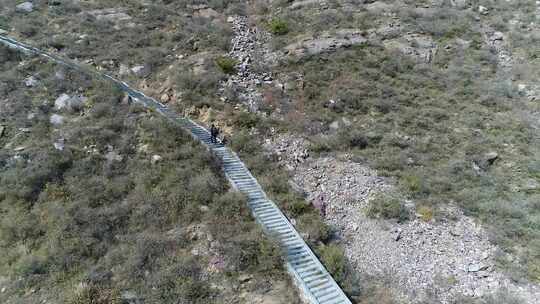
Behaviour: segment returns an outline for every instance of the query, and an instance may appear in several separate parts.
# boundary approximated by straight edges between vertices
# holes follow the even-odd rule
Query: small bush
[[[346,275],[347,267],[347,260],[345,256],[344,251],[341,247],[333,244],[328,245],[323,245],[319,246],[318,250],[321,259],[323,263],[327,269],[338,282],[343,281]]]
[[[396,198],[391,197],[387,196],[380,195],[370,200],[366,213],[370,217],[374,218],[397,219],[400,223],[409,219],[409,212],[405,206]]]
[[[421,216],[420,217],[423,221],[428,222],[432,220],[434,216],[434,211],[432,207],[426,206],[421,206],[417,209],[417,213]]]
[[[221,70],[223,72],[227,74],[234,74],[236,70],[235,66],[239,63],[234,59],[229,57],[221,56],[222,57],[218,57],[215,61],[217,65]]]
[[[308,240],[311,244],[315,244],[319,242],[328,240],[330,236],[330,228],[322,219],[318,214],[312,213],[306,213],[297,219],[299,230],[307,234]]]
[[[106,287],[98,286],[90,285],[92,286],[86,286],[73,297],[68,303],[71,304],[118,304],[122,303],[119,290],[117,289],[111,289]]]
[[[274,19],[269,22],[269,31],[275,35],[284,35],[288,33],[289,32],[289,28],[288,24],[284,20],[278,19]]]
[[[422,180],[419,176],[415,175],[407,175],[403,177],[402,182],[405,187],[409,193],[410,192],[412,194],[416,194],[420,193],[423,189],[424,187],[422,181]]]
[[[311,208],[309,204],[302,200],[295,200],[297,201],[293,201],[288,207],[288,211],[292,214],[291,215],[295,217],[305,213]]]

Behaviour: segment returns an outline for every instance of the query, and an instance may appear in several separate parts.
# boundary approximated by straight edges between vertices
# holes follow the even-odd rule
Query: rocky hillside
[[[204,123],[215,122],[276,201],[303,234],[353,300],[362,303],[540,303],[540,138],[539,134],[540,6],[533,1],[449,0],[410,1],[406,0],[354,1],[347,0],[199,1],[125,1],[113,4],[108,1],[30,1],[0,0],[0,31],[124,79],[177,110]],[[73,99],[74,92],[66,92],[63,103]],[[32,84],[38,77],[25,79]]]
[[[128,99],[106,83],[36,58],[27,58],[2,47],[0,53],[0,173],[0,299],[2,303],[205,303],[297,303],[297,296],[284,271],[280,251],[261,231],[251,217],[244,197],[230,190],[214,158],[177,126],[138,106],[130,104]]]

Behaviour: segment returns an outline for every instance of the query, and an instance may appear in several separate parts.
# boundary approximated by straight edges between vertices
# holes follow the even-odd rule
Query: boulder
[[[243,274],[239,276],[238,279],[240,283],[245,283],[251,280],[252,280],[253,276],[249,274]]]
[[[74,111],[81,111],[84,105],[88,99],[87,97],[80,95],[77,96],[74,96],[70,98],[68,102],[68,106],[69,110]]]
[[[132,291],[125,291],[121,293],[121,297],[122,303],[131,304],[137,304],[142,303],[142,300],[138,297],[136,293]]]
[[[150,69],[148,66],[144,65],[140,65],[133,67],[131,70],[136,76],[141,77],[147,77],[150,73]]]
[[[484,159],[487,165],[492,165],[498,158],[498,153],[493,151],[491,152],[489,152],[484,155]]]
[[[470,272],[478,272],[484,270],[485,270],[489,267],[488,266],[482,263],[473,263],[469,265],[467,271]]]
[[[93,16],[99,21],[108,21],[113,23],[117,23],[130,20],[133,18],[127,14],[127,9],[123,8],[107,8],[109,9],[105,9],[89,11],[88,14],[92,15]]]
[[[347,48],[353,46],[367,43],[367,39],[360,30],[353,29],[340,29],[333,32],[324,32],[318,37],[304,37],[297,41],[285,47],[284,52],[294,57],[302,58],[308,56],[315,55],[326,52],[332,52],[341,48]]]
[[[211,8],[206,8],[198,11],[195,15],[200,17],[207,18],[215,18],[219,17],[219,13],[213,9]]]
[[[57,110],[61,110],[78,111],[82,109],[88,98],[82,95],[70,97],[70,96],[64,93],[65,94],[60,95],[55,101],[55,109]]]
[[[338,120],[337,120],[333,122],[329,125],[330,130],[331,129],[334,130],[338,130],[340,128],[340,124]]]
[[[167,93],[163,93],[165,94],[162,94],[160,98],[161,102],[166,103],[170,101],[170,97]]]
[[[490,39],[492,42],[496,41],[500,41],[504,40],[504,34],[501,32],[497,31],[495,32],[491,35]]]
[[[159,162],[163,159],[160,155],[153,155],[151,161],[152,164],[155,164]]]
[[[478,12],[483,15],[487,15],[489,12],[488,8],[481,5],[478,8]]]
[[[70,96],[64,93],[63,93],[55,100],[54,104],[55,104],[54,106],[56,110],[61,110],[65,109],[68,105],[68,101],[70,98]]]
[[[29,13],[33,11],[34,7],[33,3],[29,2],[24,2],[16,6],[16,11],[18,12],[25,13]]]

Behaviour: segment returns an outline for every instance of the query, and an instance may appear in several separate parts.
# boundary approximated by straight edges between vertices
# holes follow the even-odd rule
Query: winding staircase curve
[[[320,304],[351,304],[351,302],[296,230],[275,203],[269,199],[257,181],[236,154],[227,147],[219,143],[211,143],[209,131],[190,119],[180,116],[159,102],[139,91],[133,89],[127,84],[108,75],[88,68],[82,67],[75,63],[32,47],[5,36],[0,35],[0,43],[28,54],[38,55],[73,69],[110,81],[127,94],[132,97],[134,101],[154,110],[189,131],[193,138],[201,142],[222,161],[222,168],[227,178],[233,187],[248,196],[248,204],[254,217],[266,233],[276,238],[286,254],[286,267],[300,291],[303,298],[307,303]]]

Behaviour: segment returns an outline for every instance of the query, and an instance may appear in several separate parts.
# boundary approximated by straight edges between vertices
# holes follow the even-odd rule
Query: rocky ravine
[[[306,147],[307,141],[291,136],[282,136],[266,142],[266,149],[280,156],[282,164],[292,171],[294,183],[306,193],[308,200],[313,202],[322,196],[326,203],[326,219],[336,230],[345,245],[347,255],[353,265],[359,272],[389,279],[399,295],[408,301],[417,302],[423,299],[436,300],[441,303],[449,303],[458,296],[480,297],[506,288],[511,293],[521,298],[528,304],[540,303],[540,287],[533,285],[522,286],[514,283],[506,276],[494,268],[497,248],[489,242],[487,232],[473,219],[465,216],[456,208],[449,207],[445,212],[454,220],[441,220],[426,222],[417,218],[402,224],[384,220],[376,220],[366,217],[363,210],[373,194],[390,189],[390,181],[378,176],[376,172],[361,164],[353,162],[345,155],[339,158],[313,158],[308,156]],[[409,208],[414,209],[414,203],[409,201]]]
[[[233,38],[231,42],[232,47],[228,56],[237,60],[236,73],[230,76],[227,81],[221,84],[220,92],[224,92],[229,89],[237,96],[238,100],[252,112],[258,112],[262,97],[259,88],[264,84],[273,85],[272,76],[266,72],[257,72],[253,67],[254,61],[264,58],[267,52],[264,43],[270,39],[269,34],[256,28],[251,28],[248,24],[248,18],[244,16],[231,16],[226,20],[231,24],[233,31]],[[228,101],[226,95],[221,99]]]
[[[361,164],[351,161],[347,155],[336,158],[310,158],[307,152],[307,141],[290,135],[282,135],[268,140],[265,145],[267,150],[280,156],[280,160],[293,174],[293,186],[306,193],[307,199],[312,202],[323,199],[326,205],[326,219],[336,230],[345,243],[347,256],[359,272],[390,279],[397,294],[408,301],[415,302],[425,299],[442,303],[449,303],[458,296],[478,297],[506,289],[524,300],[527,304],[540,303],[540,288],[534,285],[522,286],[515,284],[505,275],[495,270],[495,257],[499,251],[490,242],[486,231],[471,218],[465,216],[456,208],[450,207],[445,211],[453,220],[441,220],[426,222],[418,218],[402,224],[389,221],[371,219],[366,217],[363,210],[372,195],[390,188],[391,182],[382,178],[373,170]],[[280,83],[267,72],[260,73],[253,68],[253,58],[272,60],[272,54],[266,47],[269,38],[268,33],[249,27],[247,17],[230,17],[228,21],[232,24],[234,36],[229,56],[238,60],[237,73],[222,85],[222,91],[232,89],[238,94],[240,102],[254,112],[258,111],[262,95],[260,91],[263,84],[280,87]],[[493,43],[500,43],[501,37],[486,36]],[[429,56],[417,53],[420,61],[429,61]],[[306,53],[306,45],[305,41],[300,49]],[[409,207],[414,211],[414,202],[409,202]],[[426,49],[431,50],[434,44],[430,43]],[[365,41],[359,38],[359,44]]]

